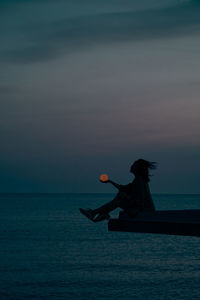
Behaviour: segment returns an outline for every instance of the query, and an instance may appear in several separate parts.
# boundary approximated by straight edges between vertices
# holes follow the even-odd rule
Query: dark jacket
[[[119,191],[125,193],[127,197],[128,204],[130,208],[138,209],[141,211],[155,211],[155,207],[152,199],[148,183],[144,180],[142,176],[136,176],[132,183],[125,185],[120,185]]]

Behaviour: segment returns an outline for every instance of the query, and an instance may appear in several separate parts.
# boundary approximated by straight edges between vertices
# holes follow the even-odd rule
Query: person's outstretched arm
[[[120,189],[120,185],[111,180],[103,181],[100,180],[101,183],[110,183],[115,187],[118,189]]]
[[[131,184],[123,185],[118,184],[111,180],[106,180],[108,181],[100,181],[103,183],[110,183],[120,191],[124,191],[125,192],[129,191],[130,187],[131,189]]]
[[[120,189],[120,185],[116,183],[111,180],[108,180],[109,184],[110,183],[119,190]]]

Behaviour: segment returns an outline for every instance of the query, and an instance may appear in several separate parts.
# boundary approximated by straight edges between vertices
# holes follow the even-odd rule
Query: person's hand
[[[107,181],[103,180],[105,181],[100,180],[101,183],[109,183],[111,181],[109,180],[105,180]]]

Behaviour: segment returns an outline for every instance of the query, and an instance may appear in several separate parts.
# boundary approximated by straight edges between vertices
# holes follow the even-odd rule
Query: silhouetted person
[[[141,211],[151,212],[155,211],[155,207],[153,202],[149,188],[148,182],[150,181],[149,176],[149,169],[155,169],[157,165],[153,162],[151,162],[141,159],[137,159],[130,168],[130,172],[133,173],[135,177],[132,183],[125,185],[120,185],[110,180],[105,181],[105,183],[110,183],[118,189],[119,191],[114,199],[108,203],[96,209],[84,209],[80,208],[81,213],[91,220],[95,222],[104,220],[110,218],[109,213],[110,212],[117,208],[122,208],[129,216],[133,217]]]

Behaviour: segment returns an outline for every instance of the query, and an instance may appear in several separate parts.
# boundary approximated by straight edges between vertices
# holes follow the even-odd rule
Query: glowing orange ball
[[[100,177],[100,181],[104,182],[108,181],[108,175],[106,174],[102,174]]]

